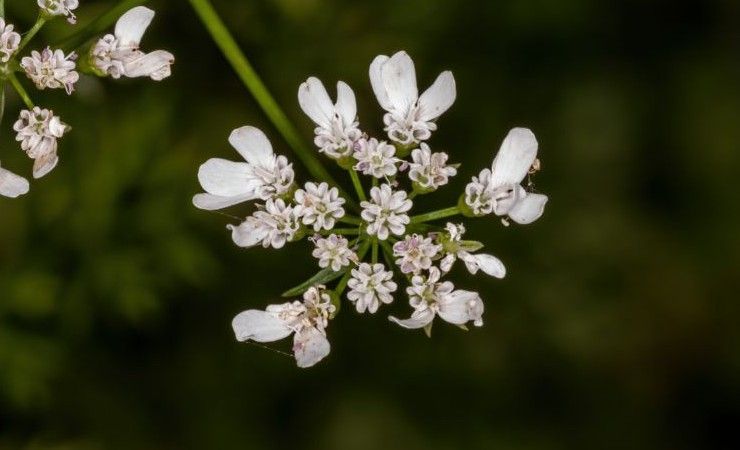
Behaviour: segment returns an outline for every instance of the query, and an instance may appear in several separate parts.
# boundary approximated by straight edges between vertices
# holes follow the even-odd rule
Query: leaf
[[[313,276],[304,282],[286,291],[282,295],[282,297],[292,297],[301,294],[313,286],[319,284],[325,284],[338,278],[344,274],[349,269],[344,268],[339,271],[333,271],[330,266],[318,272]]]

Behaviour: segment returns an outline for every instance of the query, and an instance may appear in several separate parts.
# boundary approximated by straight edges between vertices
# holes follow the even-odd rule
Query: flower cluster
[[[38,90],[63,89],[69,96],[73,93],[82,73],[98,76],[127,77],[147,76],[155,80],[160,80],[170,75],[170,67],[174,60],[173,54],[160,50],[146,54],[138,49],[139,42],[154,16],[154,11],[142,6],[133,8],[122,15],[115,26],[115,35],[106,35],[86,53],[87,57],[78,62],[78,52],[47,46],[40,50],[33,50],[26,56],[19,55],[46,22],[57,17],[64,17],[72,24],[76,23],[75,11],[79,5],[78,0],[37,0],[40,14],[35,26],[22,37],[13,26],[0,17],[0,86],[11,85],[26,105],[26,109],[21,110],[13,128],[22,150],[34,161],[32,175],[37,179],[47,175],[58,163],[58,141],[71,129],[52,110],[35,105],[15,73],[22,71]],[[17,197],[29,192],[29,184],[26,179],[0,167],[0,196]]]
[[[480,252],[484,244],[464,239],[465,229],[462,223],[448,222],[443,227],[432,222],[455,216],[476,217],[494,214],[508,224],[508,219],[521,224],[531,223],[542,215],[547,197],[532,191],[533,183],[524,181],[538,169],[536,138],[530,130],[518,127],[509,132],[490,167],[471,179],[456,206],[417,215],[410,215],[415,197],[436,191],[458,174],[458,165],[449,163],[449,154],[433,150],[428,141],[437,129],[436,121],[456,100],[455,80],[451,72],[444,71],[424,93],[418,94],[414,62],[403,52],[375,58],[369,68],[370,84],[381,107],[386,111],[383,121],[386,138],[371,137],[360,129],[354,92],[344,81],[337,84],[337,99],[333,102],[322,82],[313,76],[299,86],[297,99],[302,110],[316,124],[314,141],[319,151],[348,171],[358,198],[352,200],[339,188],[324,180],[306,182],[301,188],[295,183],[293,167],[284,156],[275,154],[265,134],[249,125],[233,131],[229,141],[245,160],[237,162],[214,158],[202,164],[197,176],[204,191],[192,198],[196,207],[213,211],[254,200],[253,211],[240,225],[227,225],[237,246],[280,248],[307,236],[321,270],[309,280],[283,294],[286,298],[303,294],[303,301],[268,306],[265,310],[250,309],[236,316],[232,325],[239,341],[273,342],[294,333],[294,354],[299,367],[312,366],[330,353],[325,329],[341,307],[343,294],[359,313],[376,313],[405,291],[411,311],[405,320],[390,314],[389,320],[407,329],[423,329],[429,335],[435,317],[464,329],[469,324],[483,326],[484,303],[479,293],[456,288],[452,281],[444,279],[459,258],[471,274],[482,273],[501,279],[507,273],[502,261],[490,254]],[[364,184],[358,175],[366,175],[370,180]],[[332,290],[327,285],[338,278]]]

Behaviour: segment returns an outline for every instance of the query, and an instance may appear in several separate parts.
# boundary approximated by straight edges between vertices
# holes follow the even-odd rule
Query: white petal
[[[215,195],[225,197],[239,196],[253,194],[257,186],[255,180],[250,175],[249,164],[241,162],[234,162],[219,158],[211,158],[200,166],[198,173],[198,178],[201,185],[206,192]]]
[[[337,84],[337,100],[335,107],[336,112],[341,117],[345,127],[349,126],[354,122],[357,115],[357,109],[355,96],[353,90],[345,83],[340,80]]]
[[[400,51],[392,56],[381,68],[381,77],[390,103],[394,109],[404,114],[408,113],[411,107],[418,99],[418,94],[415,70],[413,62],[406,52]]]
[[[28,180],[0,167],[0,195],[11,198],[16,198],[29,192],[29,184]]]
[[[200,209],[212,211],[229,207],[255,198],[255,194],[228,197],[218,196],[206,193],[195,194],[192,199],[194,206]]]
[[[506,270],[504,265],[501,260],[492,255],[488,254],[477,254],[473,256],[475,256],[477,263],[478,267],[485,273],[490,276],[498,278],[504,278],[506,274]]]
[[[470,291],[456,290],[443,298],[440,302],[439,316],[447,322],[458,325],[462,325],[470,321],[481,322],[481,317],[484,309],[482,301],[478,293]]]
[[[274,164],[274,155],[272,147],[266,135],[260,130],[254,127],[249,126],[245,126],[240,128],[233,130],[229,138],[230,143],[242,156],[250,164],[265,168],[271,168]]]
[[[147,53],[140,53],[137,57],[126,61],[124,67],[124,72],[127,77],[135,78],[138,77],[149,77],[155,81],[159,81],[170,76],[172,71],[170,67],[174,62],[174,55],[169,52],[162,50],[157,50]]]
[[[513,128],[508,134],[504,140],[494,161],[492,167],[491,185],[495,187],[507,184],[519,184],[527,174],[536,158],[538,146],[535,136],[528,128]]]
[[[410,329],[417,329],[422,328],[426,326],[431,323],[434,318],[434,314],[431,310],[427,309],[420,312],[415,310],[409,319],[399,319],[393,316],[389,316],[389,320],[405,328]]]
[[[419,118],[423,121],[429,121],[435,119],[451,107],[456,98],[456,86],[453,74],[448,70],[439,75],[431,87],[424,92],[419,99],[420,114]]]
[[[543,214],[545,205],[548,200],[548,196],[540,194],[530,193],[514,204],[508,213],[509,217],[514,221],[520,224],[528,224],[533,222],[539,218]]]
[[[251,340],[258,342],[270,342],[282,339],[290,335],[292,331],[283,320],[281,320],[273,314],[260,310],[246,310],[235,316],[232,322],[232,327],[235,333],[237,340],[241,342]]]
[[[261,242],[267,235],[267,231],[263,228],[257,227],[246,221],[237,226],[229,225],[226,227],[232,231],[232,239],[237,246],[246,248],[254,246]]]
[[[58,163],[59,158],[55,151],[36,159],[33,166],[33,177],[37,179],[41,178],[50,172],[55,168]]]
[[[122,15],[117,22],[115,29],[115,35],[120,41],[123,46],[138,46],[144,33],[150,24],[155,15],[154,11],[148,8],[142,6],[138,6],[131,9]]]
[[[298,367],[305,368],[311,367],[330,354],[330,344],[325,335],[313,327],[309,327],[294,335],[294,344],[293,348],[294,354]]]
[[[299,104],[306,115],[308,115],[318,126],[328,129],[331,127],[331,120],[334,115],[334,106],[325,88],[320,80],[314,77],[310,77],[307,81],[301,84],[299,88],[298,95]]]
[[[389,59],[389,57],[385,55],[378,55],[372,62],[369,69],[370,82],[377,99],[382,108],[389,111],[393,108],[388,97],[388,95],[382,79],[382,67]]]

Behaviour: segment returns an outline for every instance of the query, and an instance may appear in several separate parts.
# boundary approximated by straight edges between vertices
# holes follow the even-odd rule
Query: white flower
[[[169,52],[162,50],[158,50],[147,53],[142,52],[139,48],[142,37],[155,15],[154,11],[141,5],[131,9],[122,15],[117,22],[113,36],[108,34],[101,38],[91,50],[92,65],[105,74],[117,79],[123,76],[132,78],[137,77],[149,77],[153,80],[159,81],[171,75],[171,66],[174,62],[174,56]]]
[[[457,258],[461,259],[465,263],[466,267],[471,274],[476,274],[480,270],[490,276],[498,278],[504,278],[506,274],[506,270],[504,265],[499,259],[492,255],[481,253],[472,254],[467,250],[473,250],[468,247],[468,244],[477,244],[480,248],[482,244],[471,241],[462,241],[461,239],[466,230],[462,224],[457,224],[447,223],[446,228],[448,233],[449,239],[444,246],[447,254],[440,262],[440,267],[443,272],[449,272]]]
[[[443,185],[447,184],[449,177],[455,176],[457,172],[456,168],[447,165],[448,155],[442,152],[438,152],[432,153],[429,147],[426,143],[421,143],[420,148],[412,151],[411,155],[412,161],[409,165],[409,178],[425,190],[434,190]]]
[[[486,214],[492,212],[498,216],[507,216],[519,224],[528,224],[539,218],[543,213],[548,197],[544,195],[526,192],[521,183],[528,173],[536,159],[538,146],[535,136],[528,128],[513,128],[503,142],[498,153],[493,162],[489,177],[483,180],[484,170],[481,174],[481,180],[474,180],[466,189],[466,202],[476,214]],[[486,187],[485,194],[477,197],[470,194],[476,192],[481,185]],[[486,206],[478,208],[480,212],[475,211],[478,204]]]
[[[330,348],[325,331],[330,317],[336,310],[323,286],[315,286],[308,289],[303,296],[303,302],[297,301],[267,306],[266,310],[247,310],[235,316],[232,322],[232,327],[238,341],[270,342],[282,339],[294,334],[293,352],[298,366],[304,368],[311,367],[329,354]]]
[[[0,167],[0,195],[11,198],[16,198],[29,192],[29,182],[24,178],[4,168]]]
[[[494,204],[493,193],[490,188],[491,176],[491,171],[486,168],[481,171],[478,177],[473,176],[471,182],[465,187],[465,202],[471,209],[475,215],[486,215],[492,213]]]
[[[313,225],[314,230],[319,232],[322,228],[328,230],[333,228],[335,224],[335,220],[344,216],[345,212],[342,206],[345,202],[344,198],[339,197],[339,191],[335,186],[330,189],[328,183],[323,182],[318,185],[312,182],[305,183],[305,189],[299,189],[295,192],[294,197],[298,214],[302,219],[303,224],[308,225]]]
[[[37,51],[32,51],[31,56],[22,58],[20,65],[25,71],[28,77],[35,83],[36,87],[42,90],[46,88],[55,89],[60,88],[64,88],[69,95],[74,91],[74,85],[79,79],[79,74],[75,71],[76,65],[75,61],[78,56],[73,52],[65,56],[64,52],[60,48],[52,51],[48,46],[40,53]]]
[[[193,196],[193,202],[196,207],[208,210],[215,210],[225,208],[243,202],[256,199],[266,200],[282,196],[288,193],[293,186],[294,174],[292,166],[284,156],[276,156],[267,137],[257,128],[247,126],[234,130],[229,137],[229,142],[247,162],[234,162],[218,158],[212,158],[200,166],[198,177],[201,185],[206,192]]]
[[[320,238],[315,240],[315,248],[312,253],[315,258],[319,259],[319,267],[325,268],[330,266],[333,271],[339,271],[343,267],[349,266],[350,262],[357,262],[358,258],[356,254],[349,248],[347,239],[341,236],[332,234],[326,238]]]
[[[392,292],[396,291],[397,287],[396,283],[392,281],[393,275],[392,271],[386,271],[384,265],[379,263],[375,264],[361,263],[358,268],[352,269],[351,273],[352,277],[348,282],[349,291],[347,297],[350,301],[354,302],[356,308],[359,313],[363,313],[367,310],[371,313],[375,313],[378,309],[381,303],[389,304],[393,301]]]
[[[3,18],[0,17],[0,62],[4,64],[8,62],[11,57],[16,51],[18,48],[21,38],[20,34],[14,31],[14,25],[5,22]]]
[[[418,93],[414,63],[405,51],[401,51],[390,57],[383,55],[376,57],[370,66],[369,74],[373,90],[380,104],[387,112],[384,117],[385,128],[391,140],[405,146],[429,139],[432,131],[436,130],[436,124],[432,122],[448,109],[454,103],[456,96],[455,80],[451,72],[447,71],[441,73],[431,87],[419,97]]]
[[[352,89],[345,83],[340,80],[337,84],[337,101],[333,105],[325,88],[320,80],[311,76],[307,81],[300,85],[298,93],[299,103],[302,109],[318,126],[315,130],[316,137],[314,141],[320,151],[335,159],[351,155],[354,143],[362,137],[362,132],[358,129],[356,100]]]
[[[392,191],[389,184],[384,184],[379,187],[372,187],[370,193],[370,201],[365,201],[361,202],[362,211],[361,216],[368,224],[366,231],[370,235],[374,235],[383,241],[388,238],[390,233],[397,235],[401,235],[405,232],[405,228],[410,222],[410,218],[406,213],[412,208],[412,201],[408,199],[406,191]]]
[[[15,140],[21,142],[21,147],[34,162],[33,173],[34,178],[41,178],[52,170],[58,164],[57,147],[57,139],[61,138],[69,128],[51,110],[35,107],[31,110],[22,110],[13,127],[17,134]]]
[[[412,279],[412,285],[407,288],[410,305],[415,309],[409,319],[402,320],[392,316],[388,319],[405,328],[412,329],[425,328],[428,335],[434,317],[438,315],[447,322],[463,327],[467,322],[472,321],[475,326],[483,326],[482,317],[484,306],[480,296],[475,292],[460,290],[454,290],[454,285],[449,281],[439,282],[441,274],[438,268],[432,267],[427,278],[417,274]]]
[[[372,176],[376,178],[382,178],[394,175],[397,171],[396,163],[400,160],[394,156],[396,151],[395,147],[383,141],[379,141],[372,137],[370,140],[362,139],[356,143],[353,155],[358,162],[354,168],[364,174]]]
[[[395,261],[403,273],[417,273],[423,270],[429,269],[432,265],[432,260],[439,252],[442,248],[442,246],[434,244],[431,238],[421,236],[417,234],[413,234],[405,237],[405,239],[394,244],[393,248],[394,256],[401,257]]]
[[[286,243],[294,238],[300,226],[298,216],[295,209],[291,206],[286,204],[282,199],[267,199],[263,210],[256,211],[238,226],[226,225],[232,232],[232,239],[239,247],[252,247],[261,242],[264,248],[272,247],[276,249],[282,248]]]
[[[68,22],[72,24],[76,24],[76,17],[73,12],[79,5],[79,0],[37,0],[37,4],[42,11],[50,16],[63,16],[67,17]]]

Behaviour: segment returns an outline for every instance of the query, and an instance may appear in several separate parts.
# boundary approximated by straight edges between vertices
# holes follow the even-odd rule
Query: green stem
[[[360,201],[366,201],[367,199],[363,186],[362,187],[361,181],[357,172],[353,167],[349,171],[352,182],[356,192]]]
[[[5,17],[5,13],[4,0],[0,0],[0,18],[4,18]]]
[[[411,217],[411,224],[416,224],[436,220],[457,215],[461,213],[461,212],[458,206],[456,206],[447,208],[427,213]]]
[[[335,228],[331,230],[322,230],[319,234],[323,236],[327,236],[332,234],[345,235],[360,235],[360,230],[356,228]]]
[[[316,156],[316,152],[306,146],[297,131],[270,93],[240,48],[211,4],[209,0],[190,0],[191,5],[221,51],[248,90],[250,91],[261,108],[313,177],[338,187],[349,204],[356,206],[350,197],[346,195],[338,184],[324,167]]]
[[[348,215],[346,215],[336,220],[339,222],[355,225],[360,225],[363,223],[361,219],[354,216]]]
[[[39,15],[35,23],[31,29],[24,35],[16,51],[18,55],[23,49],[38,32],[43,26],[46,22],[46,19],[41,15]]]
[[[64,49],[66,51],[77,49],[95,37],[101,37],[120,17],[124,13],[132,8],[149,2],[149,0],[122,0],[119,4],[99,16],[91,22],[76,32],[54,43],[52,47]]]
[[[378,261],[378,240],[377,238],[373,238],[372,244],[372,248],[371,259],[372,264],[376,264]]]
[[[12,85],[24,102],[29,110],[32,110],[35,106],[33,102],[28,94],[20,83],[17,77],[14,73],[9,73],[8,78]]]

